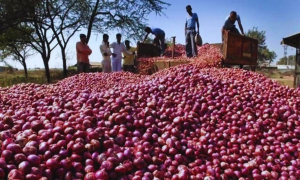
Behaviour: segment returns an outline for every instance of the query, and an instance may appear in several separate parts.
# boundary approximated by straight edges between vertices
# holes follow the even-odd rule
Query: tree
[[[34,13],[34,6],[41,0],[1,0],[0,3],[0,35],[13,27],[14,27],[22,22],[26,22],[31,20],[31,18]]]
[[[86,3],[79,4],[78,8],[78,12],[84,22],[84,27],[87,28],[87,41],[89,41],[92,32],[103,33],[112,30],[117,30],[122,32],[126,38],[128,38],[136,40],[140,40],[144,34],[144,28],[146,27],[147,17],[150,13],[154,12],[158,15],[163,15],[162,11],[171,4],[166,3],[161,0],[141,0],[137,1],[133,0],[121,1],[123,0],[110,1],[98,0],[94,1],[90,0],[87,0]]]
[[[7,47],[2,53],[1,58],[4,62],[7,58],[11,57],[13,61],[14,60],[17,61],[23,66],[25,76],[27,79],[28,75],[26,61],[28,58],[28,57],[33,55],[34,53],[31,48],[28,44],[23,45],[25,46],[12,45]]]
[[[266,42],[265,44],[266,38],[266,32],[264,31],[259,31],[257,27],[253,27],[253,29],[252,30],[248,30],[248,32],[246,32],[246,36],[248,36],[254,38],[258,40],[258,63],[263,63],[267,62],[267,63],[271,64],[277,56],[275,52],[274,51],[270,51],[267,47]]]
[[[78,4],[82,4],[83,0],[72,0],[66,1],[48,0],[46,4],[47,13],[49,16],[50,22],[50,26],[61,50],[61,56],[63,64],[63,73],[66,78],[67,76],[67,61],[66,48],[71,37],[73,37],[76,32],[82,27],[83,23],[80,16],[78,16],[78,14],[76,10],[76,5]]]
[[[1,61],[6,62],[5,60],[9,58],[13,58],[11,59],[21,63],[24,69],[25,77],[28,77],[27,71],[26,60],[29,56],[33,55],[33,53],[30,48],[29,43],[30,40],[28,35],[26,34],[32,34],[34,29],[23,27],[19,25],[18,26],[12,27],[11,28],[6,30],[6,32],[1,34],[0,37],[0,48],[2,52],[1,57],[0,56]],[[19,31],[15,29],[16,27],[22,29],[23,32],[19,32]]]
[[[24,26],[35,29],[33,34],[26,33],[30,37],[30,39],[29,43],[31,47],[41,55],[44,64],[45,70],[45,75],[47,79],[47,82],[50,83],[50,76],[49,61],[51,56],[51,52],[55,49],[58,44],[55,40],[57,38],[53,35],[55,34],[49,35],[51,32],[51,28],[50,24],[51,24],[49,16],[53,16],[57,14],[48,13],[47,8],[49,2],[48,0],[46,1],[42,1],[34,7],[34,14],[31,21],[30,22],[22,23]],[[19,32],[25,33],[22,29],[18,28]],[[57,34],[60,35],[61,31]]]
[[[275,64],[280,65],[295,65],[295,61],[296,57],[295,55],[289,55],[288,57],[284,57],[280,58],[278,62]]]

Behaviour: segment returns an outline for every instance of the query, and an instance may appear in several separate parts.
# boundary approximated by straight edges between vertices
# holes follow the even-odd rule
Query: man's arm
[[[126,45],[123,45],[122,50],[123,53],[129,55],[134,55],[136,53],[134,52],[132,53],[127,50],[125,46]]]
[[[80,53],[86,54],[90,55],[92,52],[92,50],[88,47],[90,46],[83,46],[82,44],[78,43],[77,42],[76,47],[77,51]]]
[[[197,25],[197,32],[199,35],[199,21],[197,13],[196,16],[195,21]]]
[[[90,49],[88,45],[86,47],[86,51],[88,55],[92,54],[92,50]]]
[[[185,33],[187,29],[187,21],[185,24]]]
[[[114,42],[109,45],[110,48],[114,48],[116,43]]]
[[[244,34],[243,25],[242,27],[241,20],[238,20],[238,24],[242,34]]]
[[[106,48],[105,45],[100,45],[100,50],[102,55],[103,54],[105,56],[110,56],[112,54],[109,48]]]
[[[148,37],[149,33],[147,33],[144,38],[143,43],[145,42]]]

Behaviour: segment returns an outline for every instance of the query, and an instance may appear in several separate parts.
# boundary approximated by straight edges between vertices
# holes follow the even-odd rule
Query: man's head
[[[145,32],[149,33],[153,32],[152,31],[150,27],[146,27],[144,30]]]
[[[109,36],[106,34],[103,35],[103,40],[105,43],[108,42]]]
[[[86,43],[86,35],[84,34],[80,34],[80,38],[81,42]]]
[[[186,10],[189,14],[192,13],[192,9],[191,5],[187,5],[186,8]]]
[[[127,48],[128,47],[130,46],[130,41],[129,40],[125,40],[125,44]]]
[[[120,33],[118,33],[117,35],[116,33],[116,38],[118,42],[121,42],[121,37],[122,37]]]
[[[235,11],[231,11],[230,16],[231,17],[229,17],[232,22],[235,22],[237,17],[237,13]]]

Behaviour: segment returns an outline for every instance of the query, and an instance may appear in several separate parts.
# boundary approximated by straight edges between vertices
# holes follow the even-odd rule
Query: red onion
[[[3,179],[5,178],[5,172],[1,167],[0,169],[0,178]]]
[[[19,171],[15,169],[13,170],[11,170],[8,174],[8,180],[15,180],[16,179],[21,180],[25,179],[23,178],[23,174]]]
[[[55,170],[53,169],[58,169],[59,165],[59,163],[54,159],[48,159],[46,162],[46,166],[49,168]]]
[[[31,171],[31,167],[28,161],[24,161],[20,163],[18,167],[19,171],[20,171],[24,174],[26,174],[30,172]]]
[[[13,152],[9,150],[3,150],[1,154],[1,157],[7,161],[7,162],[13,159]]]
[[[36,155],[31,154],[31,156],[30,154],[27,158],[28,163],[29,162],[31,166],[39,166],[40,162],[40,157]]]
[[[95,174],[96,179],[99,179],[108,180],[109,178],[108,174],[103,170],[98,170]]]

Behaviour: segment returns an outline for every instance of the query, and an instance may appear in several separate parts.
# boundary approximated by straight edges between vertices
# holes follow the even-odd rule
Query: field
[[[24,71],[23,70],[19,70],[12,73],[2,72],[0,74],[0,87],[12,86],[12,85],[20,83],[33,83],[44,84],[47,82],[45,76],[44,70],[34,70],[28,71],[28,77],[27,79],[24,75]],[[269,78],[278,81],[280,84],[290,86],[288,87],[293,87],[293,71],[285,72],[281,72],[277,70],[259,70],[256,72],[263,74]],[[51,72],[51,79],[52,83],[54,83],[64,78],[62,72],[62,70],[52,69]],[[76,74],[76,69],[70,69],[68,72],[70,77],[71,76],[75,74]]]

